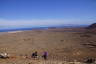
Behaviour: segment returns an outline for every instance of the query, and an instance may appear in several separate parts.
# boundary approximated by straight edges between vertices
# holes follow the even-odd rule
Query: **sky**
[[[59,25],[72,24],[89,24],[96,23],[96,0],[0,0],[0,29],[7,28],[11,28],[24,27],[28,27],[45,26],[55,26]]]

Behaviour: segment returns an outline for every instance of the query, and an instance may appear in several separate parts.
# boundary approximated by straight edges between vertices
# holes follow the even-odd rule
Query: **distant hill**
[[[86,28],[90,29],[96,29],[96,23],[94,23],[92,24]]]
[[[87,27],[87,31],[85,31],[91,34],[96,34],[96,23],[95,23],[91,24],[91,25]]]

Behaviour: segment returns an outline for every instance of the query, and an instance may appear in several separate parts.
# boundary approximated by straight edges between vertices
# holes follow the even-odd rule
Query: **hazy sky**
[[[96,22],[96,0],[0,0],[0,27],[7,27],[5,28],[12,27],[22,27],[26,26],[24,27],[33,26],[49,26],[56,25],[71,24],[90,24]]]

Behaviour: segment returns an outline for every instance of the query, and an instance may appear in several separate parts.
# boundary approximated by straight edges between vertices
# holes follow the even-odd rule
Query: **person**
[[[42,56],[45,60],[47,60],[48,54],[47,52],[44,52]]]
[[[33,52],[31,57],[33,58],[37,58],[38,56],[37,51],[34,52],[34,54]]]

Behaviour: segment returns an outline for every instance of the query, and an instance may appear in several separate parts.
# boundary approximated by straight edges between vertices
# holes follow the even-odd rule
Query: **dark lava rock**
[[[89,27],[86,28],[91,29],[96,29],[96,23],[91,24]]]

